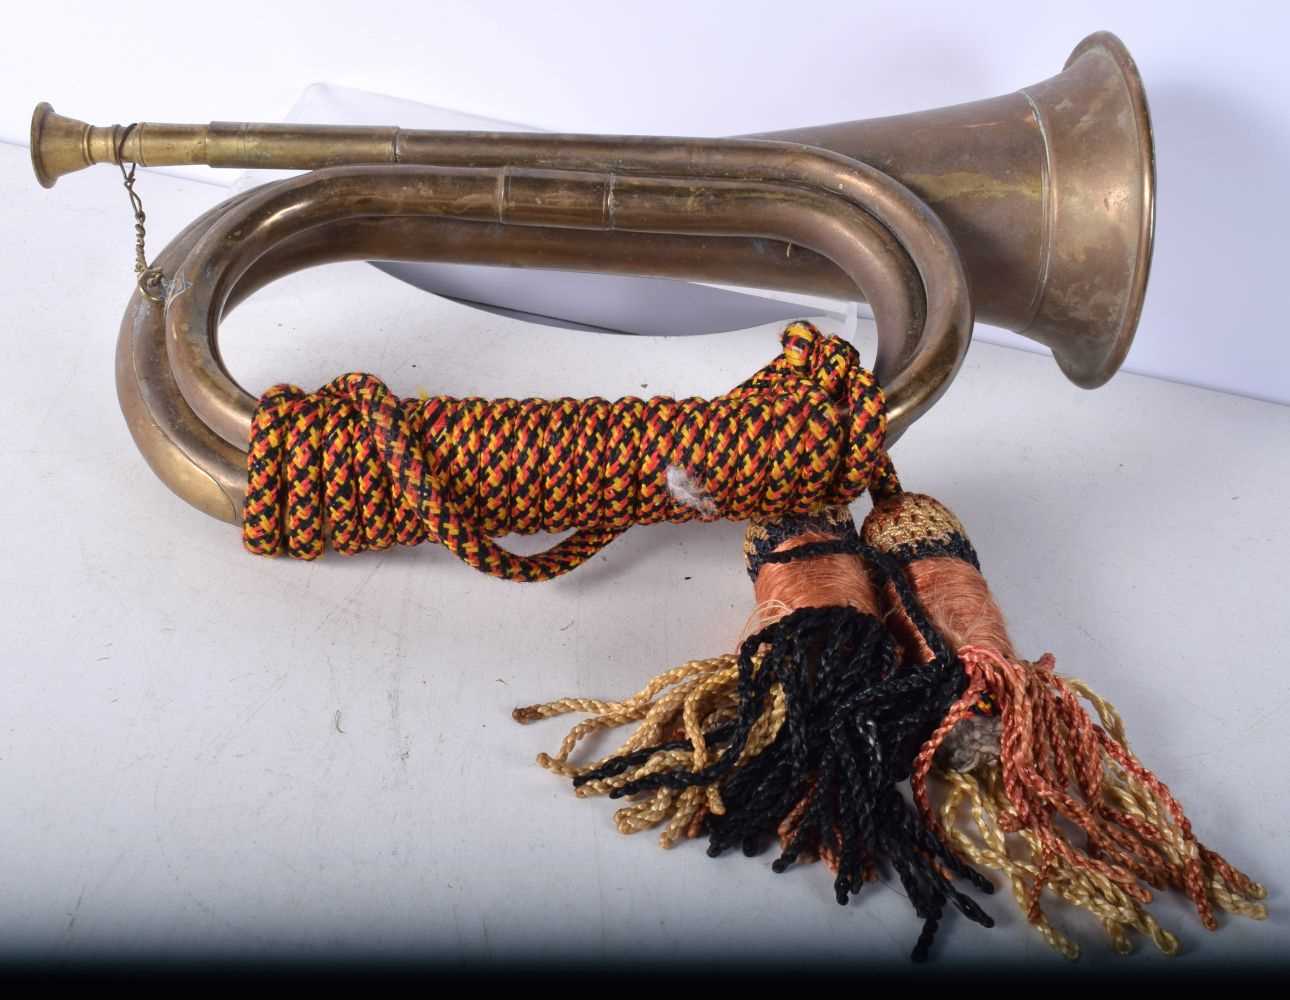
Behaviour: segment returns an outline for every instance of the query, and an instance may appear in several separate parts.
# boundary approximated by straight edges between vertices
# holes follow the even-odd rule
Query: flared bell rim
[[[1153,130],[1143,81],[1135,61],[1122,41],[1112,32],[1101,31],[1091,34],[1078,43],[1065,63],[1066,70],[1085,55],[1096,52],[1109,58],[1118,71],[1125,88],[1137,138],[1136,163],[1127,165],[1139,176],[1141,194],[1135,263],[1125,299],[1125,305],[1118,327],[1106,337],[1100,349],[1094,353],[1067,348],[1060,343],[1052,345],[1052,351],[1059,366],[1069,379],[1082,388],[1093,389],[1102,386],[1120,369],[1130,350],[1141,319],[1154,249],[1156,185]]]

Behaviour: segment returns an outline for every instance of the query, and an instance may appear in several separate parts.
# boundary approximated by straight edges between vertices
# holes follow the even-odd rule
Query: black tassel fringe
[[[909,776],[914,758],[963,689],[963,672],[938,639],[932,647],[937,659],[917,669],[903,669],[896,644],[881,622],[850,607],[802,608],[748,638],[740,649],[739,714],[735,721],[704,735],[721,756],[703,771],[655,773],[612,792],[614,798],[665,787],[677,790],[719,782],[726,813],[707,817],[710,856],[737,846],[750,856],[761,852],[796,805],[810,796],[789,843],[771,867],[781,873],[800,857],[826,851],[838,861],[835,896],[842,905],[860,890],[869,867],[885,862],[895,870],[923,928],[910,956],[916,961],[926,960],[947,901],[979,925],[993,926],[992,918],[950,883],[950,876],[961,877],[986,894],[994,887],[942,843],[896,787]],[[774,742],[755,757],[736,766],[754,724],[767,708],[773,685],[783,685],[787,716]],[[616,758],[574,780],[575,785],[623,773],[660,750],[689,747],[684,739]],[[921,631],[923,616],[911,607]]]

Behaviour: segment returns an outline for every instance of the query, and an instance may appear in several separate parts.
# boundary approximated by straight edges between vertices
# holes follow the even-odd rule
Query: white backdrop
[[[1007,92],[1058,72],[1074,42],[1095,29],[1110,29],[1125,39],[1145,78],[1156,130],[1159,177],[1157,252],[1142,325],[1127,367],[1131,370],[1290,403],[1290,340],[1285,331],[1282,235],[1290,218],[1284,188],[1290,165],[1290,119],[1283,107],[1290,80],[1284,47],[1290,28],[1290,5],[1278,2],[1081,2],[1037,6],[1032,2],[810,2],[702,3],[661,0],[631,5],[582,2],[258,2],[227,0],[217,7],[119,2],[13,5],[0,46],[0,139],[25,144],[31,107],[40,100],[91,122],[281,118],[310,82],[328,81],[550,129],[661,134],[732,134],[916,110]]]

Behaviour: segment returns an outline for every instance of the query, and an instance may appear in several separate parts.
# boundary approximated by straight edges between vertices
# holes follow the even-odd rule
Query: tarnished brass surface
[[[1070,379],[1087,388],[1102,384],[1120,366],[1138,323],[1151,255],[1154,195],[1153,149],[1145,97],[1133,61],[1115,36],[1099,32],[1080,43],[1059,75],[1009,96],[922,113],[734,139],[705,139],[418,131],[384,128],[250,124],[90,126],[38,106],[32,120],[32,164],[42,185],[99,161],[323,170],[225,202],[187,230],[153,263],[170,278],[166,309],[135,295],[123,326],[118,375],[124,409],[140,446],[170,486],[208,512],[235,517],[245,479],[238,463],[252,403],[217,361],[219,315],[255,287],[293,270],[336,259],[421,259],[641,274],[867,298],[879,320],[878,374],[890,392],[896,434],[936,400],[961,363],[974,315],[1047,344]],[[165,343],[168,363],[145,353]]]
[[[395,218],[471,226],[490,219],[503,228],[545,225],[553,215],[564,225],[647,233],[653,226],[723,242],[722,233],[758,234],[811,247],[867,291],[878,321],[880,348],[877,369],[886,373],[893,439],[944,390],[958,368],[969,343],[972,320],[967,284],[948,236],[933,216],[907,249],[872,218],[871,203],[880,203],[891,216],[925,211],[906,189],[879,174],[863,207],[834,193],[792,185],[631,177],[564,171],[518,171],[507,168],[346,167],[325,169],[253,190],[219,206],[181,234],[154,263],[171,275],[165,308],[136,293],[127,310],[118,351],[118,392],[136,441],[154,470],[176,493],[206,512],[234,522],[239,518],[245,484],[245,448],[254,401],[224,369],[218,354],[218,321],[230,308],[266,282],[301,266],[348,258],[442,259],[433,225],[411,231],[430,238],[406,241],[407,230],[386,225]]]
[[[1103,31],[1081,41],[1058,76],[1003,97],[914,114],[785,131],[761,136],[831,150],[880,169],[918,193],[947,225],[964,261],[979,320],[1014,330],[1049,346],[1069,378],[1088,389],[1104,383],[1124,360],[1140,315],[1151,256],[1154,214],[1154,156],[1149,115],[1140,75],[1121,41]],[[540,134],[433,132],[374,127],[230,124],[95,127],[61,116],[41,104],[32,121],[32,157],[38,179],[48,186],[67,173],[98,162],[134,161],[147,166],[202,163],[217,167],[308,169],[344,164],[409,163],[455,166],[505,166],[774,180],[785,178],[752,142]],[[781,248],[736,245],[692,275],[695,279],[848,296],[855,293],[846,277],[815,257],[791,261]],[[669,258],[676,241],[659,240],[644,246],[603,239],[590,242],[631,273],[673,274]],[[577,237],[548,251],[548,242],[515,249],[508,265],[568,267],[583,245]]]
[[[1111,377],[1124,361],[1139,321],[1151,259],[1154,224],[1154,149],[1145,92],[1132,57],[1116,37],[1104,32],[1087,37],[1074,50],[1061,74],[1011,95],[923,113],[773,133],[773,137],[832,149],[877,167],[901,180],[925,201],[948,226],[963,257],[979,320],[1018,332],[1049,347],[1068,378],[1084,388],[1095,388]]]

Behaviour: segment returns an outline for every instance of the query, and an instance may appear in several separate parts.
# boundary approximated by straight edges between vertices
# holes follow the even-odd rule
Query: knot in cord
[[[479,570],[507,580],[548,580],[580,565],[633,524],[780,517],[850,503],[889,467],[883,447],[886,425],[884,394],[851,345],[799,321],[785,329],[781,354],[740,386],[717,398],[529,399],[399,399],[374,375],[343,375],[312,395],[286,383],[274,386],[262,396],[251,426],[243,541],[253,553],[318,558],[328,542],[341,554],[434,540]],[[490,539],[503,534],[569,531],[574,533],[536,556],[513,554]],[[699,506],[669,490],[668,470],[680,470],[705,493]]]

